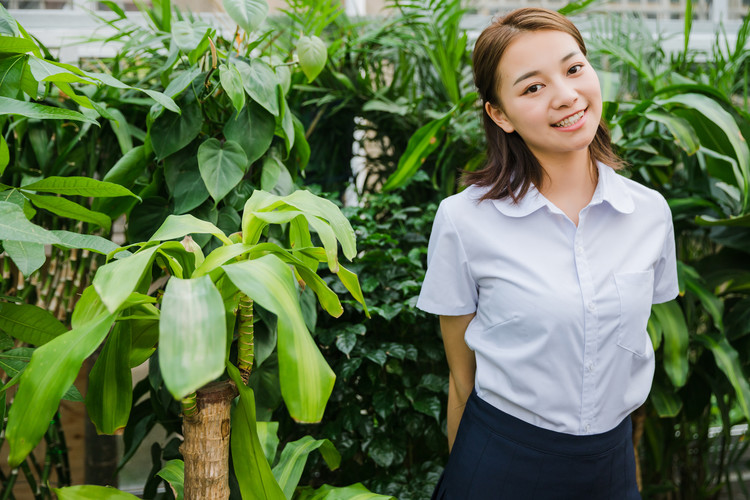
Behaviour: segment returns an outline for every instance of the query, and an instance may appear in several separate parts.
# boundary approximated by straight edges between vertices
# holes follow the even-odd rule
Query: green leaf
[[[146,153],[145,146],[141,145],[133,148],[126,152],[104,176],[103,181],[127,187],[133,185],[136,180],[143,172],[147,164],[153,156],[153,152]]]
[[[649,397],[649,399],[660,418],[671,418],[677,416],[682,408],[683,404],[681,400],[673,388],[666,388],[657,383],[655,383],[652,387]]]
[[[307,78],[308,82],[312,82],[322,70],[325,66],[327,59],[327,49],[325,43],[318,37],[313,35],[312,37],[301,36],[298,41],[296,47],[300,66]]]
[[[167,462],[161,470],[156,474],[169,483],[173,494],[176,500],[183,500],[184,496],[184,462],[178,459],[174,459]]]
[[[50,176],[39,181],[26,185],[21,188],[24,191],[30,191],[60,194],[70,196],[78,195],[88,197],[111,197],[130,196],[140,199],[139,197],[126,188],[121,185],[110,182],[101,181],[87,177],[78,177],[74,176],[66,177]]]
[[[130,319],[131,337],[130,355],[129,364],[131,368],[139,366],[147,360],[155,351],[159,336],[159,310],[150,304],[141,306],[153,314],[154,319]]]
[[[256,29],[263,23],[268,13],[268,3],[264,0],[223,0],[223,6],[230,18],[248,34],[252,33]]]
[[[222,267],[231,281],[243,292],[265,309],[276,315],[278,320],[278,347],[281,391],[290,414],[295,420],[303,422],[318,422],[322,417],[326,403],[332,391],[335,379],[335,375],[325,361],[308,331],[301,312],[293,274],[287,265],[274,255],[265,255],[259,258],[228,265]]]
[[[696,216],[695,221],[698,225],[707,226],[716,226],[739,227],[750,227],[750,214],[740,216],[723,219],[719,219],[709,216]]]
[[[248,164],[252,164],[264,155],[271,145],[275,131],[275,121],[274,116],[257,103],[253,101],[249,101],[240,113],[236,113],[226,122],[223,132],[226,139],[238,143],[245,152]]]
[[[191,146],[171,155],[164,160],[164,179],[174,200],[174,214],[183,214],[196,208],[209,198],[209,194],[199,171],[196,150]]]
[[[159,329],[159,364],[166,387],[175,398],[179,400],[220,376],[224,371],[226,352],[226,325],[222,297],[208,275],[193,279],[181,279],[173,277],[168,281],[162,302]]]
[[[66,248],[86,249],[98,253],[106,255],[111,253],[121,248],[120,246],[110,240],[96,235],[82,234],[61,230],[54,230],[50,232],[55,235],[61,242],[56,245]],[[116,258],[123,258],[132,254],[128,251],[121,251],[116,254]]]
[[[689,331],[682,310],[677,302],[673,300],[665,303],[652,305],[652,311],[662,328],[663,334],[664,360],[664,368],[674,387],[679,388],[683,386],[687,380],[689,365],[688,359]]]
[[[274,462],[277,448],[279,443],[278,432],[279,422],[265,422],[259,421],[255,423],[259,441],[263,450],[264,455],[269,464]]]
[[[53,107],[39,104],[21,101],[4,97],[0,97],[0,115],[18,115],[41,120],[47,119],[80,121],[98,125],[97,121],[86,116],[78,112],[62,108]]]
[[[129,321],[119,321],[108,338],[89,375],[88,389],[86,396],[86,405],[87,411],[99,434],[121,434],[129,418],[132,401],[132,382],[131,371],[129,362],[131,342],[131,331]]]
[[[108,233],[111,228],[111,219],[107,215],[100,212],[95,212],[65,198],[54,196],[41,196],[28,193],[23,193],[33,204],[39,208],[45,209],[60,216],[91,223],[99,225]]]
[[[8,240],[23,241],[46,244],[54,244],[59,243],[59,239],[49,231],[28,221],[22,208],[11,202],[4,201],[0,201],[0,240]]]
[[[742,365],[737,350],[729,344],[726,338],[722,335],[712,333],[708,334],[697,335],[695,338],[705,346],[710,349],[714,356],[718,367],[725,375],[735,391],[738,405],[746,419],[750,420],[750,384],[742,369]]]
[[[159,247],[155,245],[141,250],[129,257],[110,262],[98,269],[93,279],[93,285],[101,300],[110,312],[115,312],[126,300],[134,290],[145,274],[150,269],[155,253]]]
[[[645,113],[645,117],[650,120],[662,123],[666,126],[678,145],[689,155],[695,154],[700,147],[700,141],[695,131],[688,121],[678,116],[659,110],[653,110]]]
[[[60,488],[52,488],[59,500],[89,500],[93,499],[102,500],[136,500],[139,498],[129,493],[124,492],[109,486],[82,485]]]
[[[17,22],[15,20],[1,4],[0,6],[0,34],[7,35],[15,37],[21,37]]]
[[[187,54],[197,47],[210,27],[206,24],[202,22],[193,22],[182,20],[172,24],[172,38],[182,52]]]
[[[322,456],[331,470],[337,469],[340,463],[341,459],[340,455],[331,442],[327,439],[314,440],[311,436],[307,435],[296,441],[287,443],[282,452],[278,463],[273,469],[273,473],[287,498],[292,498],[292,495],[300,479],[309,455],[312,451],[319,449]]]
[[[83,362],[99,345],[105,337],[114,319],[114,315],[106,315],[57,337],[36,350],[33,355],[31,361],[21,376],[18,390],[9,414],[7,429],[7,437],[10,447],[8,462],[11,467],[17,467],[33,449],[45,433],[62,397],[75,379]]]
[[[44,244],[20,241],[7,240],[2,243],[4,249],[24,276],[29,276],[43,265],[46,259]]]
[[[194,216],[189,214],[183,215],[170,215],[151,237],[149,241],[163,241],[167,240],[180,239],[189,234],[211,234],[215,236],[226,245],[232,245],[231,241],[220,229],[210,222],[199,219]]]
[[[371,318],[356,274],[352,272],[340,265],[337,274],[342,283],[348,291],[352,294],[353,298],[363,306],[364,312],[367,318]]]
[[[286,166],[281,161],[276,154],[273,153],[266,156],[263,162],[263,166],[261,176],[261,189],[270,193],[282,196],[288,195],[295,190],[294,182]]]
[[[289,108],[285,97],[278,91],[279,99],[279,106],[280,112],[277,118],[276,123],[275,133],[284,139],[286,153],[288,156],[294,144],[295,135],[293,115]]]
[[[217,139],[211,138],[201,144],[198,150],[198,162],[201,175],[208,191],[216,203],[225,197],[243,178],[247,164],[247,157],[239,144],[230,140],[222,143]]]
[[[453,112],[453,109],[443,116],[428,123],[419,128],[409,140],[407,146],[406,150],[400,158],[396,170],[388,179],[383,188],[384,191],[392,190],[405,185],[413,176],[418,170],[429,154],[433,152],[440,144],[445,131],[445,127]]]
[[[138,90],[146,94],[159,104],[165,108],[179,115],[183,112],[181,110],[177,105],[170,97],[160,92],[154,90],[141,88],[133,87],[134,90]]]
[[[325,485],[315,490],[307,488],[301,490],[301,495],[295,500],[396,500],[396,498],[391,496],[381,495],[370,492],[365,486],[360,483],[356,483],[345,487],[337,487],[329,485]]]
[[[219,65],[219,74],[222,87],[229,97],[238,113],[242,110],[245,105],[245,93],[242,82],[241,76],[235,65],[230,62],[230,63]]]
[[[239,401],[233,413],[232,419],[231,450],[235,473],[240,489],[243,498],[262,498],[266,500],[287,500],[272,474],[271,469],[266,459],[257,434],[256,423],[255,399],[253,391],[243,383],[238,369],[231,364],[227,362],[227,371],[230,377],[235,383],[239,392]]]
[[[277,89],[278,81],[275,74],[269,65],[259,59],[253,58],[249,64],[243,61],[236,61],[236,66],[242,78],[244,88],[248,95],[256,102],[275,116],[279,116],[280,112],[277,95]]]
[[[9,150],[6,142],[4,137],[0,133],[0,176],[3,174],[9,162],[10,157],[9,154]]]
[[[199,135],[203,122],[202,112],[198,104],[193,102],[184,106],[181,115],[174,113],[164,113],[156,119],[151,128],[150,135],[153,148],[158,158],[162,159],[182,149]]]

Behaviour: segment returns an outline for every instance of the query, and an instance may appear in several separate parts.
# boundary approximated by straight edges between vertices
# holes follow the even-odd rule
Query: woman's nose
[[[567,83],[562,83],[555,86],[555,93],[553,99],[553,104],[555,108],[571,106],[578,100],[578,92],[574,87],[566,82]]]

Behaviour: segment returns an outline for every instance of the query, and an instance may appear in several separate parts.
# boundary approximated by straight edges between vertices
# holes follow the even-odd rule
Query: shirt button
[[[587,370],[590,372],[592,372],[594,368],[594,364],[590,362],[587,365]]]
[[[587,307],[589,310],[590,311],[594,311],[596,308],[596,306],[594,302],[592,301],[593,302],[588,302]]]
[[[582,254],[583,252],[583,247],[579,245],[580,246],[576,246],[576,251],[578,254]]]
[[[585,430],[587,433],[590,432],[591,427],[590,424],[586,424],[585,426]]]

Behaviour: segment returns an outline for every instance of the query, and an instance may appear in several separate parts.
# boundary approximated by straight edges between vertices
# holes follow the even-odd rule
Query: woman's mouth
[[[552,125],[553,127],[562,128],[571,126],[578,122],[585,114],[585,110],[582,110],[577,113],[566,118]]]

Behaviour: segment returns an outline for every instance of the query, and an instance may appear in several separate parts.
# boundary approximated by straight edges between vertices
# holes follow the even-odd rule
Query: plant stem
[[[35,499],[39,500],[41,494],[36,481],[33,475],[28,463],[28,458],[20,465],[20,467],[25,476],[29,486],[33,493]]]
[[[0,500],[8,500],[13,498],[12,492],[14,487],[14,485],[18,476],[18,467],[11,470],[10,476],[8,480],[5,484],[5,488],[3,492],[2,499]]]
[[[244,382],[247,384],[252,368],[254,360],[254,336],[253,313],[253,301],[245,293],[240,293],[239,308],[238,314],[239,320],[239,324],[238,329],[239,333],[238,342],[238,366]]]

